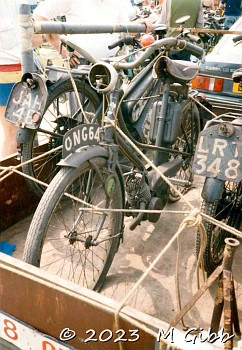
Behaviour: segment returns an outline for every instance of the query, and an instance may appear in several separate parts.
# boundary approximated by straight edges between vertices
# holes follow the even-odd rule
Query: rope
[[[90,211],[95,210],[102,212],[133,212],[138,213],[142,212],[147,213],[169,213],[184,214],[188,214],[191,212],[189,211],[178,211],[154,210],[126,209],[110,209],[102,208],[95,206],[76,197],[67,193],[64,195],[88,207],[84,208],[80,208],[80,210],[86,211]],[[238,230],[202,212],[200,212],[200,215],[207,221],[240,238],[242,238],[242,233]],[[12,168],[12,171],[33,181],[42,185],[46,187],[50,186],[44,182],[37,179],[29,175],[23,173],[17,170],[15,169],[17,168]],[[202,232],[201,237],[203,234]]]
[[[12,168],[11,166],[7,168],[5,172],[4,170],[0,175],[1,179],[0,177],[0,182],[1,182],[7,178],[12,174],[13,174],[13,166]],[[1,176],[7,172],[8,170],[8,172],[9,173],[4,176]]]
[[[86,116],[86,114],[84,110],[81,102],[80,99],[77,88],[75,81],[72,75],[70,65],[70,60],[68,55],[67,58],[67,68],[68,72],[70,75],[71,80],[76,97],[83,115],[86,123],[89,124],[90,122]]]
[[[183,221],[183,222],[187,223],[187,227],[195,227],[199,230],[200,236],[200,248],[198,257],[197,261],[197,265],[196,269],[197,273],[197,288],[200,289],[199,274],[199,266],[203,267],[202,268],[203,276],[205,282],[205,275],[204,266],[203,255],[205,251],[206,247],[207,239],[206,231],[204,226],[200,212],[200,210],[196,210],[193,212],[195,213],[190,216],[191,212]],[[181,298],[179,282],[179,271],[180,249],[180,238],[178,235],[177,240],[177,250],[176,271],[176,277],[177,295],[179,308],[180,312],[182,308],[181,302]],[[183,329],[185,330],[189,329],[189,327],[185,325],[183,318],[181,318],[182,326],[183,324]]]
[[[112,209],[100,208],[78,198],[65,192],[64,195],[86,206],[79,210],[88,211],[96,210],[102,212],[128,212],[137,213],[141,212],[150,213],[167,213],[188,214],[179,226],[177,231],[161,251],[141,277],[121,302],[114,314],[116,329],[120,329],[119,324],[120,317],[123,318],[120,314],[122,309],[129,298],[140,285],[158,262],[169,249],[175,240],[177,239],[177,245],[176,280],[179,309],[182,307],[179,283],[179,268],[180,246],[180,235],[186,227],[197,227],[200,235],[200,250],[197,265],[197,287],[200,288],[199,277],[199,266],[203,267],[203,257],[207,242],[206,233],[202,220],[202,218],[242,239],[242,233],[236,229],[205,214],[196,209],[172,183],[169,179],[165,177],[161,171],[145,155],[122,131],[118,126],[116,117],[118,112],[116,112],[114,121],[105,118],[104,120],[111,124],[115,128],[115,132],[118,132],[140,155],[159,175],[189,207],[190,211],[176,211],[154,210],[124,209]],[[20,167],[33,161],[41,158],[62,148],[62,146],[57,147],[57,148],[45,153],[15,167],[1,167],[0,177],[3,176],[0,181],[7,177],[14,172],[32,180],[44,186],[48,187],[49,185],[44,182],[34,178],[17,170]],[[71,74],[69,60],[68,61],[68,69],[71,77],[74,90],[86,122],[89,123],[82,107],[74,79]],[[158,335],[153,331],[152,330],[129,317],[129,322],[136,325],[155,337]],[[205,107],[196,99],[192,96],[188,96],[210,113],[215,116],[217,116]],[[119,342],[120,350],[122,350],[123,346],[122,342]],[[182,318],[183,327],[187,327]],[[117,108],[118,110],[122,102],[122,99]],[[162,340],[163,342],[169,344],[167,340]],[[104,102],[103,104],[103,118],[104,116]]]
[[[62,149],[62,145],[61,145],[49,151],[45,152],[40,155],[33,158],[20,164],[16,166],[2,167],[0,169],[5,169],[0,173],[0,182],[1,182],[15,171],[15,169],[21,168],[23,166],[30,163],[40,159],[44,157],[61,149]],[[3,177],[1,177],[7,171],[11,172],[10,173]],[[30,179],[34,181],[37,180],[36,183],[38,180],[30,176]],[[27,174],[20,172],[21,175],[25,176]],[[44,185],[46,185],[45,182]]]
[[[221,221],[219,221],[212,217],[202,212],[201,211],[201,216],[207,221],[229,232],[235,235],[240,238],[242,238],[242,234],[241,231],[238,230],[233,227],[232,227]]]
[[[202,220],[200,214],[200,210],[196,209],[193,209],[189,214],[182,222],[179,226],[178,230],[177,231],[170,240],[167,244],[158,255],[152,263],[146,270],[139,280],[137,281],[133,287],[129,292],[123,299],[120,304],[119,308],[116,310],[115,315],[115,325],[116,329],[119,329],[119,314],[121,310],[124,306],[126,302],[134,292],[144,280],[150,272],[168,250],[176,239],[179,237],[183,230],[187,227],[203,226]],[[120,350],[123,350],[123,345],[120,341],[119,346]]]
[[[217,116],[215,113],[210,110],[205,106],[197,99],[193,96],[189,94],[189,98],[193,100],[209,113],[214,117],[216,118]]]

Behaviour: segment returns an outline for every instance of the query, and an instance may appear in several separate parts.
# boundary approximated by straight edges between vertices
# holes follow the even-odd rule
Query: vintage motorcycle
[[[199,132],[199,115],[196,104],[189,94],[189,83],[199,71],[199,66],[191,62],[171,60],[166,54],[170,52],[171,48],[185,50],[199,57],[203,56],[203,49],[186,41],[181,33],[176,37],[157,40],[131,62],[113,59],[95,62],[88,74],[90,86],[103,95],[107,105],[103,110],[100,126],[96,123],[80,124],[68,131],[63,138],[63,158],[60,162],[61,169],[52,181],[42,198],[29,229],[24,252],[24,260],[43,269],[96,290],[101,288],[123,235],[125,214],[133,217],[130,227],[131,231],[144,220],[156,223],[161,213],[151,210],[162,210],[168,199],[175,200],[179,198],[153,169],[142,160],[129,144],[109,122],[117,123],[124,134],[153,161],[154,165],[166,176],[170,178],[184,192],[190,188],[192,183],[191,165]],[[132,80],[127,89],[123,90],[124,72],[140,66],[157,51],[155,57]],[[145,209],[151,211],[146,214]]]
[[[241,231],[242,215],[242,151],[241,147],[242,137],[242,115],[238,113],[225,113],[209,121],[202,132],[200,133],[194,159],[193,172],[198,175],[205,177],[204,187],[203,185],[201,211]],[[204,220],[204,225],[207,232],[207,243],[203,258],[205,271],[210,275],[214,270],[222,261],[225,244],[224,239],[227,237],[232,237],[230,233]],[[241,68],[233,73],[234,84],[238,85],[242,90],[242,75]],[[199,255],[201,242],[199,231],[196,240],[196,254]],[[242,40],[242,35],[234,38],[235,42]]]

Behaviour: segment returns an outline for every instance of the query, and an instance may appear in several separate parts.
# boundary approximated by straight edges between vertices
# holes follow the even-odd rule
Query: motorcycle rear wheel
[[[242,229],[241,223],[242,217],[242,184],[238,184],[229,182],[224,183],[224,190],[222,199],[212,202],[203,201],[201,207],[202,212],[239,230]],[[214,271],[216,267],[220,265],[222,261],[225,244],[224,240],[228,237],[233,237],[232,234],[220,228],[205,220],[203,222],[207,235],[207,242],[205,251],[203,256],[204,262],[204,268],[209,276]],[[200,234],[197,230],[196,243],[196,255],[198,259],[201,243]]]
[[[79,109],[77,101],[74,92],[73,86],[70,80],[62,82],[57,81],[54,85],[51,86],[45,110],[39,129],[31,131],[30,141],[23,144],[21,161],[24,163],[29,160],[61,145],[64,134],[69,130],[82,122],[82,113],[80,110],[74,120],[73,116]],[[27,164],[23,165],[23,171],[24,173],[49,184],[59,170],[57,164],[61,159],[61,150],[60,150]],[[100,104],[99,98],[95,91],[88,85],[86,81],[76,80],[77,89],[85,112],[90,121],[94,116],[97,109]],[[25,179],[30,189],[40,198],[43,194],[46,187],[27,178]],[[46,130],[41,132],[40,128]]]

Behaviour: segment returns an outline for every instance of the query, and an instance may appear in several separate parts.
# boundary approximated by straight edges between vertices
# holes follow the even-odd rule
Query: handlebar
[[[235,43],[242,40],[242,35],[239,35],[233,38],[233,42]]]
[[[166,38],[159,40],[156,41],[149,46],[135,61],[131,62],[116,62],[115,64],[115,68],[118,69],[125,69],[123,70],[133,69],[138,67],[144,63],[146,59],[150,57],[157,49],[164,47],[168,50],[172,47],[178,48],[179,49],[183,51],[184,50],[196,56],[197,57],[202,57],[204,52],[202,48],[195,45],[187,42],[188,41],[178,39],[174,37],[169,37],[171,38]]]
[[[185,50],[191,54],[199,58],[202,57],[204,51],[203,48],[199,47],[188,42],[186,42]]]
[[[145,50],[135,61],[131,62],[117,62],[117,57],[109,58],[108,61],[114,64],[116,69],[122,69],[127,70],[136,68],[142,65],[145,61],[148,58],[158,49],[163,47],[167,50],[171,49],[172,47],[177,48],[181,50],[185,50],[189,53],[199,58],[203,56],[204,50],[200,47],[191,43],[187,42],[186,40],[182,40],[175,37],[170,37],[168,38],[164,38],[156,41],[149,46]],[[65,38],[62,37],[61,40],[65,45],[67,45],[78,52],[86,59],[90,62],[94,64],[98,62],[99,60],[93,57],[87,52]],[[134,38],[130,36],[120,39],[126,42],[125,43],[133,42]],[[114,47],[119,45],[120,40],[110,46]]]
[[[181,32],[181,34],[177,37],[180,38],[185,37],[187,38],[192,42],[196,44],[200,44],[201,42],[201,41],[200,37],[199,37],[195,35],[190,34],[190,31],[188,30],[183,30],[183,32]]]
[[[199,44],[201,43],[201,41],[200,37],[193,35],[188,33],[186,36],[187,37],[188,37],[190,41],[194,43]]]

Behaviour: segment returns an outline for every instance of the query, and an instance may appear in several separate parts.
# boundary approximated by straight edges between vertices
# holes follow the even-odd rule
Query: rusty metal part
[[[224,331],[230,335],[234,334],[233,333],[232,315],[232,311],[231,306],[233,301],[232,298],[232,292],[231,294],[232,289],[232,285],[231,281],[232,279],[232,275],[231,271],[225,270],[223,272],[223,282],[224,312]],[[224,344],[224,349],[228,349],[229,350],[233,348],[233,338],[231,338]]]
[[[205,292],[213,283],[223,271],[222,266],[218,266],[214,272],[210,275],[208,279],[204,284],[194,295],[190,300],[175,317],[171,323],[170,322],[170,327],[175,327],[175,326],[182,318],[192,307],[201,297]]]
[[[224,256],[222,266],[223,266],[223,270],[227,270],[231,271],[235,249],[232,248],[235,247],[239,245],[240,243],[237,239],[233,238],[226,238],[225,240],[226,246],[225,244]]]
[[[211,332],[218,333],[223,309],[224,311],[224,334],[227,333],[232,336],[233,330],[239,337],[241,333],[240,330],[238,313],[235,293],[233,277],[231,269],[235,250],[234,248],[240,244],[239,241],[233,238],[225,238],[225,244],[224,256],[222,265],[217,267],[204,284],[195,294],[176,316],[170,324],[169,328],[175,327],[198,300],[219,276],[219,279],[211,323]],[[233,349],[233,336],[224,343],[224,349],[229,350]]]
[[[234,134],[235,130],[234,126],[230,123],[226,122],[219,124],[217,128],[217,131],[219,136],[230,137]]]
[[[223,271],[218,283],[216,296],[215,301],[214,309],[211,322],[211,332],[218,332],[222,314],[223,309],[224,311],[224,333],[228,333],[229,335],[233,335],[233,329],[237,336],[241,336],[239,321],[236,299],[234,285],[232,270],[232,264],[235,251],[234,247],[238,246],[240,244],[239,241],[233,238],[226,238],[225,241],[226,245],[225,246],[223,261],[222,265]],[[233,337],[227,340],[224,345],[224,349],[229,350],[233,349]]]
[[[223,291],[223,286],[222,275],[221,273],[217,288],[217,292],[216,295],[214,308],[211,323],[211,332],[218,333],[219,329],[219,325],[223,309],[224,304]]]

